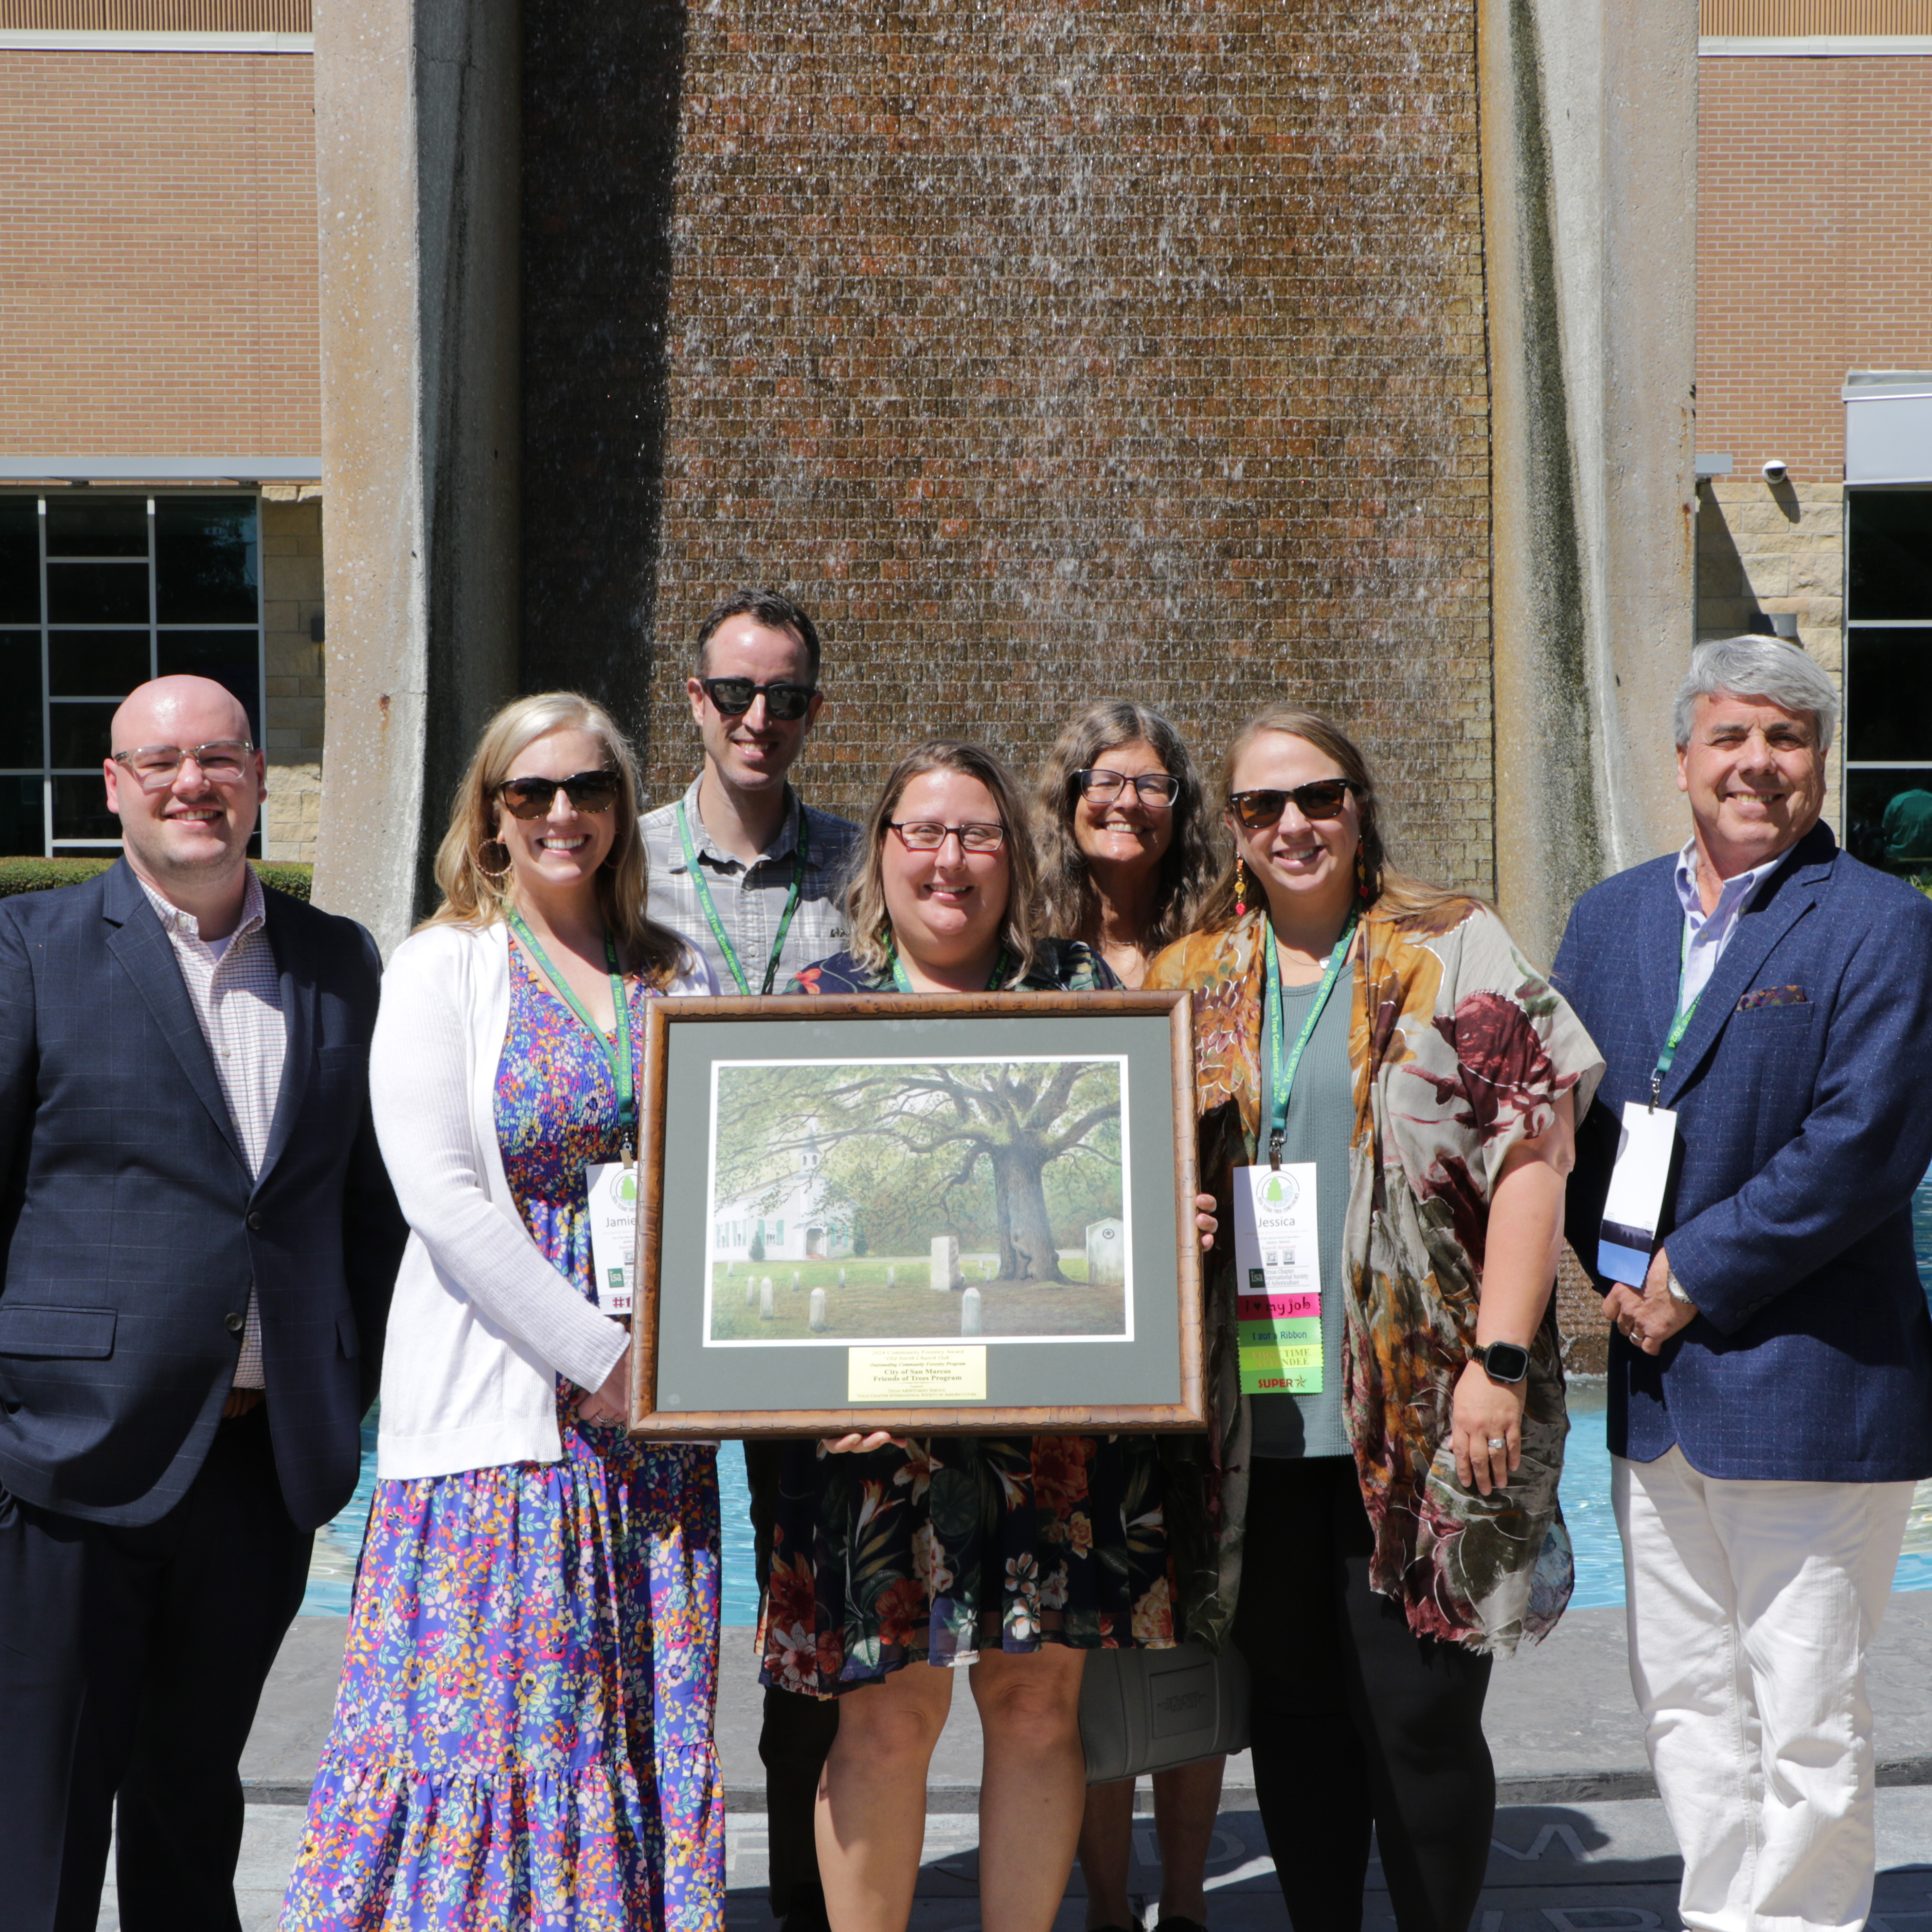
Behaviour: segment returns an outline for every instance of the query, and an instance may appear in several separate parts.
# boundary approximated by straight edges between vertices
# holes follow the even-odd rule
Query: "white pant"
[[[1701,1477],[1676,1448],[1648,1464],[1612,1458],[1612,1502],[1624,1549],[1632,1686],[1646,1721],[1648,1754],[1685,1864],[1679,1911],[1692,1932],[1856,1932],[1870,1910],[1874,1874],[1874,1753],[1864,1662],[1886,1606],[1914,1490],[1910,1482],[1866,1484],[1729,1480]]]

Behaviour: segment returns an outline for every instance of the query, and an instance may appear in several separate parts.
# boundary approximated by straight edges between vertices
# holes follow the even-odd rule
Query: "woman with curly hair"
[[[1387,863],[1369,766],[1346,735],[1316,714],[1279,706],[1252,718],[1230,746],[1222,796],[1235,855],[1192,933],[1153,962],[1146,983],[1194,994],[1203,1178],[1237,1216],[1206,1282],[1219,1563],[1185,1603],[1189,1637],[1238,1646],[1250,1666],[1256,1796],[1291,1918],[1298,1927],[1358,1928],[1372,1829],[1400,1932],[1462,1932],[1478,1903],[1490,1846],[1496,1785],[1480,1719],[1492,1656],[1549,1631],[1570,1597],[1573,1564],[1556,1499],[1567,1421],[1552,1299],[1576,1114],[1588,1105],[1604,1064],[1582,1027],[1480,900],[1400,876]]]
[[[766,1684],[840,1700],[838,1731],[818,1788],[816,1837],[829,1917],[837,1932],[903,1932],[922,1852],[926,1768],[950,1707],[953,1665],[967,1664],[982,1724],[980,1918],[987,1932],[1048,1932],[1062,1898],[1082,1816],[1084,1774],[1078,1717],[1079,1684],[1088,1649],[1172,1642],[1172,1579],[1149,1438],[1054,1436],[899,1439],[876,1431],[788,1446],[781,1478],[765,1630]],[[1017,784],[1000,760],[976,745],[937,740],[908,753],[891,773],[866,826],[849,894],[851,948],[800,973],[790,990],[806,994],[1095,991],[1118,982],[1088,944],[1042,937],[1034,920],[1032,846]]]
[[[1103,698],[1074,715],[1042,766],[1034,809],[1042,928],[1079,938],[1100,954],[1126,986],[1139,987],[1154,954],[1193,929],[1222,865],[1203,788],[1184,739],[1161,712],[1128,699]]]
[[[1106,698],[1081,710],[1070,718],[1041,768],[1034,818],[1040,860],[1041,922],[1048,930],[1076,934],[1100,954],[1126,986],[1139,987],[1154,956],[1195,927],[1221,866],[1202,784],[1184,739],[1160,712],[1126,698]],[[1217,1756],[1155,1773],[1151,1779],[1162,1874],[1157,1932],[1197,1932],[1206,1918],[1204,1879],[1226,1762]],[[1079,1840],[1088,1932],[1126,1932],[1134,1920],[1128,1892],[1134,1780],[1123,1780],[1088,1788]],[[1165,1488],[1194,1478],[1198,1465],[1181,1454]],[[1182,1519],[1169,1512],[1169,1526],[1198,1517],[1205,1496]]]

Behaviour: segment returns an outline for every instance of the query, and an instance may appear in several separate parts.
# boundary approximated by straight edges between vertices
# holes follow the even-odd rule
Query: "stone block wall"
[[[313,862],[320,811],[325,693],[325,645],[313,634],[322,613],[322,506],[319,489],[308,485],[265,487],[261,509],[266,728],[269,794],[263,830],[263,856],[272,861]]]
[[[1791,482],[1774,488],[1756,473],[1706,480],[1699,489],[1696,626],[1699,638],[1736,635],[1760,615],[1792,614],[1797,620],[1797,640],[1843,691],[1844,489],[1839,481]],[[1826,817],[1838,823],[1842,745],[1836,742],[1828,764]]]
[[[1492,889],[1487,396],[1472,0],[1192,0],[1064,4],[1002,0],[965,15],[941,0],[858,10],[824,0],[748,0],[684,16],[661,397],[662,463],[658,532],[648,604],[649,706],[632,701],[657,798],[684,784],[696,757],[681,691],[695,625],[720,594],[750,582],[788,586],[817,611],[826,634],[828,710],[801,780],[822,803],[857,816],[896,752],[930,734],[982,736],[1030,770],[1072,707],[1121,691],[1168,709],[1210,766],[1248,711],[1286,698],[1335,715],[1378,760],[1400,860],[1435,876]],[[633,393],[604,388],[601,430],[627,424]],[[526,283],[526,342],[538,339],[548,298]],[[526,632],[545,621],[526,590]],[[526,205],[526,248],[544,245]]]

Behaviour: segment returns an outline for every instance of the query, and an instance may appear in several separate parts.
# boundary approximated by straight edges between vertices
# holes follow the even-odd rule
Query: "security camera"
[[[1788,466],[1783,460],[1774,458],[1767,460],[1762,465],[1762,473],[1768,483],[1775,485],[1785,482],[1788,478]]]

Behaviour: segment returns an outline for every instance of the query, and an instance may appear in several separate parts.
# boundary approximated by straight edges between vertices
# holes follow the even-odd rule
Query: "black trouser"
[[[116,1826],[119,1918],[125,1932],[238,1932],[232,1885],[244,1816],[238,1767],[268,1670],[302,1598],[313,1538],[289,1520],[276,1478],[265,1408],[220,1425],[207,1461],[184,1498],[160,1520],[140,1528],[106,1527],[30,1505],[0,1490],[0,1932],[94,1932],[111,1832]]]
[[[1495,1775],[1480,1721],[1492,1660],[1411,1633],[1401,1608],[1368,1586],[1371,1533],[1352,1458],[1256,1461],[1249,1502],[1234,1640],[1252,1671],[1252,1748],[1258,1804],[1295,1932],[1358,1932],[1372,1825],[1400,1932],[1466,1932],[1484,1880],[1495,1810]]]
[[[782,1918],[795,1907],[809,1908],[821,1883],[814,1836],[815,1795],[821,1771],[838,1730],[838,1703],[769,1688],[765,1691],[758,1752],[766,1772],[770,1900],[774,1915]],[[755,1540],[755,1570],[761,1601],[766,1589],[781,1466],[787,1445],[783,1441],[746,1441],[745,1451]]]

